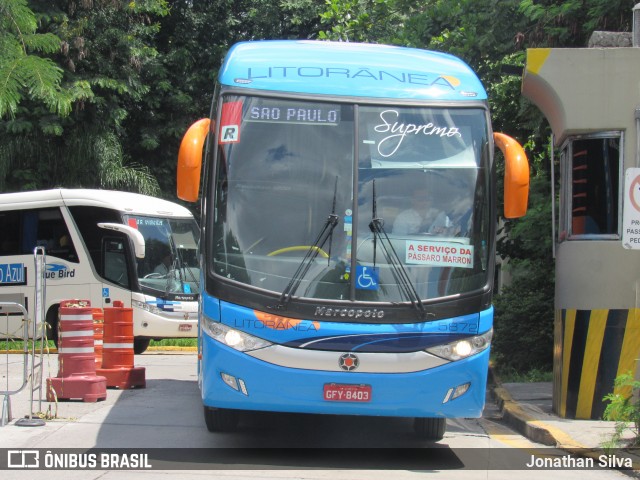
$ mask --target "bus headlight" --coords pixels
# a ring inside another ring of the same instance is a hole
[[[205,333],[214,339],[234,349],[242,352],[260,349],[272,345],[272,343],[260,338],[232,328],[219,322],[215,321],[203,316],[202,319],[202,327]]]
[[[426,349],[427,352],[442,358],[452,361],[460,360],[479,353],[490,347],[493,330],[489,330],[483,334],[472,337],[468,337],[445,344]]]

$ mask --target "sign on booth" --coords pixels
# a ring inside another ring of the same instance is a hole
[[[629,249],[640,249],[640,168],[628,168],[625,173],[624,198],[623,223],[622,243],[624,248]]]

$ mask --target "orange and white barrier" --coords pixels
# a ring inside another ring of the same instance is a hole
[[[107,378],[107,386],[123,389],[146,387],[145,367],[134,367],[133,322],[133,309],[124,307],[122,302],[114,300],[114,308],[104,308],[104,326],[102,352],[102,367],[97,369],[97,373]]]
[[[70,399],[80,399],[86,402],[93,402],[106,399],[106,378],[96,375],[93,320],[92,309],[88,300],[68,300],[61,302],[59,310],[58,351],[59,372],[57,377],[47,378],[47,401]]]

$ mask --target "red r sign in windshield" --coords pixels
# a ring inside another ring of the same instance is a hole
[[[219,138],[219,144],[238,143],[240,140],[240,127],[242,115],[243,102],[228,102],[222,105]]]

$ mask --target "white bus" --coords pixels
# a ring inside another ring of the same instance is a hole
[[[46,255],[46,307],[47,337],[57,342],[59,302],[66,299],[89,299],[93,307],[103,308],[112,306],[114,301],[122,301],[125,307],[133,307],[135,353],[144,353],[151,339],[195,337],[197,333],[197,309],[199,290],[198,245],[200,233],[198,225],[187,208],[165,200],[127,192],[81,189],[53,189],[53,190],[0,194],[0,301],[16,302],[25,306],[32,318],[35,301],[34,248],[44,247]],[[0,338],[20,336],[21,327],[16,318],[15,323],[8,322],[8,331],[0,331]]]

